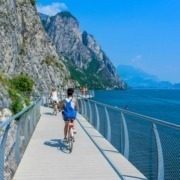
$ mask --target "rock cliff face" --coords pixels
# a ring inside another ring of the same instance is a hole
[[[92,35],[88,34],[86,31],[82,32],[80,30],[78,21],[73,15],[68,12],[62,12],[52,17],[45,16],[47,15],[40,14],[41,19],[45,29],[47,32],[50,38],[54,43],[56,47],[57,51],[60,56],[63,55],[67,60],[65,62],[69,69],[73,78],[79,81],[80,84],[86,84],[91,87],[102,88],[122,88],[122,83],[119,78],[114,67],[106,55],[101,48],[97,43]]]
[[[53,85],[60,86],[64,86],[71,82],[67,79],[69,79],[70,75],[62,61],[62,57],[59,57],[54,46],[52,44],[50,40],[44,30],[34,4],[34,0],[0,0],[0,69],[1,73],[7,74],[10,76],[21,73],[21,72],[26,73],[34,79],[36,87],[40,91],[44,90],[48,90]]]
[[[0,110],[6,107],[9,107],[11,100],[10,100],[7,88],[3,86],[3,83],[2,85],[0,81]]]

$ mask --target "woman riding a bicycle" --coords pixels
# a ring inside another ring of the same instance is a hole
[[[73,88],[69,88],[67,91],[67,97],[63,102],[63,106],[62,110],[63,109],[62,113],[64,121],[65,121],[64,132],[64,140],[66,140],[69,135],[74,139],[73,131],[74,127],[74,120],[76,119],[77,109],[76,101],[73,97],[74,90]],[[68,134],[69,133],[71,134]]]
[[[50,96],[53,108],[53,114],[55,114],[56,116],[58,109],[58,97],[57,93],[56,88],[52,88],[52,90]]]

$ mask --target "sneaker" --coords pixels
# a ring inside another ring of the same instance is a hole
[[[74,128],[73,130],[73,134],[77,134],[77,132]]]
[[[63,140],[63,142],[67,142],[67,138],[65,137]]]
[[[75,141],[75,139],[73,135],[72,140],[74,143]]]

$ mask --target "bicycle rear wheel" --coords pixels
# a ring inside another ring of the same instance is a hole
[[[53,102],[53,114],[56,115],[57,115],[58,110],[57,103],[55,102]]]
[[[72,136],[69,140],[69,152],[71,153],[73,149],[73,141]]]

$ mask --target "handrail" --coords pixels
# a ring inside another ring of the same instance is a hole
[[[13,120],[18,118],[19,117],[34,106],[36,103],[37,102],[32,102],[34,103],[30,103],[32,104],[28,106],[23,109],[23,110],[16,114],[6,119],[0,124],[0,128],[4,128],[8,126]]]
[[[180,152],[179,148],[180,144],[179,137],[180,139],[180,125],[168,122],[158,119],[147,116],[109,105],[89,99],[82,97],[78,99],[80,113],[88,119],[92,121],[89,122],[113,145],[129,160],[148,178],[153,179],[163,180],[170,177],[180,178],[178,169],[179,161],[178,155]],[[91,109],[91,113],[85,113]],[[90,119],[92,113],[93,115],[93,119]]]
[[[96,100],[88,99],[90,101],[95,103],[99,105],[105,106],[112,109],[121,111],[122,112],[130,115],[134,115],[134,116],[142,118],[144,120],[148,120],[146,121],[152,122],[156,124],[162,125],[168,127],[174,128],[178,130],[180,130],[180,125],[173,123],[168,122],[164,120],[159,120],[161,119],[151,117],[146,115],[144,115],[131,111],[127,110],[117,107],[112,106],[110,105],[95,101]],[[87,99],[80,96],[77,93],[77,97],[81,98],[82,99]],[[66,95],[62,95],[65,96],[66,98]]]
[[[3,127],[7,123],[7,121],[9,122],[10,121],[11,122],[15,119],[16,119],[29,110],[30,109],[35,105],[42,99],[39,97],[36,101],[31,103],[30,105],[24,108],[24,109],[19,112],[18,113],[8,118],[7,118],[7,120],[4,120],[4,122],[1,123],[0,125],[0,128]],[[10,120],[8,121],[8,119]]]
[[[168,122],[164,120],[162,120],[155,118],[145,115],[144,115],[130,111],[126,110],[123,109],[118,107],[114,107],[110,105],[109,105],[99,102],[92,100],[88,100],[90,101],[100,105],[108,107],[112,109],[120,111],[127,114],[136,116],[142,118],[143,118],[143,120],[147,119],[145,120],[158,124],[173,128],[178,129],[176,130],[180,130],[180,125],[173,123]]]
[[[24,108],[22,111],[11,117],[6,119],[0,124],[0,128],[2,129],[0,137],[0,178],[1,180],[6,179],[11,179],[22,157],[36,126],[40,118],[40,112],[41,98],[38,98],[35,102],[31,103],[28,107]],[[13,121],[17,119],[18,117],[18,121]],[[8,172],[9,173],[4,173],[4,172]]]

